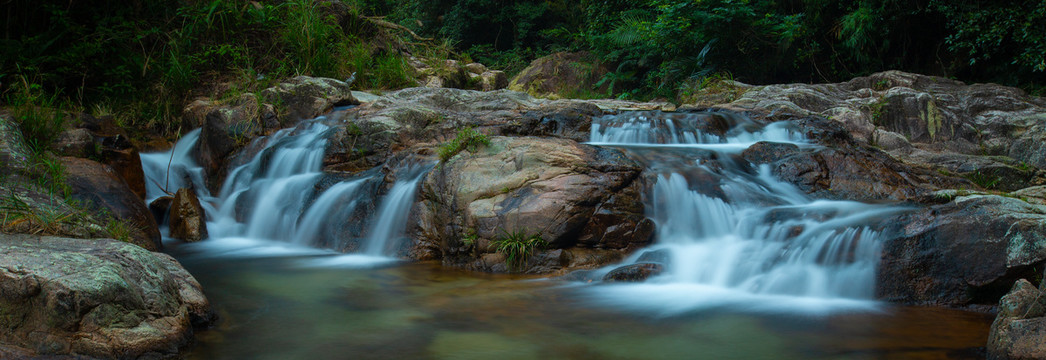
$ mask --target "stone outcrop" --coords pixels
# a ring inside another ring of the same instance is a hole
[[[261,94],[265,102],[273,104],[283,104],[287,109],[288,113],[280,122],[281,127],[289,127],[301,120],[314,118],[327,112],[336,106],[358,105],[359,101],[352,96],[350,82],[326,78],[299,76],[290,79],[273,87],[263,90]]]
[[[455,60],[446,60],[430,61],[412,57],[408,60],[418,77],[418,85],[430,88],[451,88],[484,91],[492,91],[507,88],[509,80],[507,76],[503,71],[491,70],[478,63],[463,64]]]
[[[526,68],[514,77],[508,85],[508,89],[527,93],[533,96],[552,99],[567,98],[582,96],[589,97],[593,95],[607,95],[608,85],[595,86],[608,72],[604,66],[593,60],[594,56],[585,52],[560,52],[536,59]]]
[[[1042,171],[1046,165],[1046,100],[1027,95],[1019,89],[991,84],[969,85],[950,79],[892,71],[888,71],[835,84],[794,84],[753,86],[732,82],[729,91],[740,95],[732,102],[714,105],[699,97],[692,102],[707,106],[758,112],[778,119],[816,115],[835,120],[843,125],[858,142],[880,148],[901,161],[969,178],[982,187],[1007,191],[1044,184],[1046,176]]]
[[[196,242],[205,239],[209,236],[206,225],[206,215],[200,202],[192,190],[183,188],[178,190],[175,195],[170,206],[169,224],[171,237],[189,242]]]
[[[993,195],[975,195],[959,196],[950,201],[951,192],[940,192],[933,197],[945,203],[912,209],[910,213],[896,219],[896,237],[884,244],[879,272],[878,297],[895,302],[958,306],[995,303],[1017,278],[1030,278],[1038,273],[1034,270],[1046,261],[1046,207],[1029,203],[1016,198]]]
[[[487,271],[508,271],[493,243],[504,240],[514,233],[539,236],[548,243],[548,249],[534,249],[541,254],[534,257],[520,271],[546,274],[566,269],[601,265],[607,256],[594,255],[585,250],[574,252],[574,247],[612,253],[648,244],[654,225],[643,216],[640,195],[642,188],[638,175],[642,168],[617,151],[584,145],[565,139],[519,137],[515,138],[493,137],[488,146],[480,146],[475,153],[463,152],[443,163],[429,173],[422,185],[418,208],[416,209],[418,242],[412,252],[413,257],[442,259],[445,264]]]
[[[72,198],[78,200],[89,209],[104,212],[131,224],[130,237],[133,243],[149,250],[158,251],[162,249],[158,226],[150,211],[144,203],[116,173],[111,167],[86,159],[67,157],[60,159],[65,169],[66,181],[70,188]]]
[[[136,246],[108,239],[74,239],[20,235],[0,235],[0,344],[11,357],[40,357],[63,356],[98,358],[156,358],[176,355],[181,348],[190,343],[194,327],[206,326],[214,319],[209,304],[195,279],[168,255],[146,251]]]
[[[988,354],[988,359],[996,360],[1013,359],[1046,359],[1046,342],[1042,342],[1046,335],[1046,282],[1040,284],[1039,289],[1026,280],[1022,279],[1013,284],[1012,290],[999,301],[998,313],[992,325],[987,346]]]

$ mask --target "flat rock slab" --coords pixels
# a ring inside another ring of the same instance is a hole
[[[193,328],[207,325],[213,318],[210,306],[197,281],[173,258],[165,254],[151,252],[134,245],[107,239],[80,239],[0,234],[0,354],[29,357],[62,355],[110,358],[164,357],[174,355],[192,340]]]

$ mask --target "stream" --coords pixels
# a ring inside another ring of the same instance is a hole
[[[167,239],[166,248],[199,280],[221,319],[216,328],[197,333],[197,342],[185,356],[190,359],[368,358],[373,359],[662,359],[666,358],[779,359],[982,358],[991,319],[989,315],[951,310],[894,306],[876,301],[873,293],[884,219],[906,209],[897,205],[811,199],[793,186],[775,179],[769,168],[749,165],[739,154],[757,142],[766,141],[802,147],[811,146],[785,122],[764,125],[731,113],[676,114],[655,112],[634,112],[594,119],[590,144],[617,148],[646,167],[652,181],[645,199],[648,216],[657,226],[654,244],[617,264],[588,272],[591,282],[465,272],[429,263],[407,263],[392,256],[405,239],[403,232],[418,184],[433,165],[422,161],[404,162],[392,184],[373,171],[336,179],[322,172],[322,158],[331,124],[324,116],[255,141],[256,156],[231,169],[218,195],[207,192],[201,168],[193,164],[191,150],[200,134],[191,131],[168,153],[142,154],[150,201],[162,195],[158,184],[195,189],[207,212],[210,240],[189,244]],[[642,283],[602,283],[598,280],[616,267],[649,263],[663,264],[666,270]]]

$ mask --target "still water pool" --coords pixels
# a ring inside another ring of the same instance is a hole
[[[262,256],[223,255],[199,244],[185,245],[169,244],[168,249],[199,280],[221,319],[214,328],[198,333],[196,343],[185,354],[190,359],[685,359],[981,359],[991,319],[988,315],[943,309],[881,306],[878,310],[817,315],[752,313],[725,308],[707,309],[665,316],[638,313],[593,302],[591,288],[554,280],[474,273],[447,269],[431,263],[392,263],[318,253],[264,252]]]

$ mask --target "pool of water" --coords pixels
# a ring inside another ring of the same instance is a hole
[[[722,359],[982,359],[991,318],[984,314],[941,309],[881,306],[872,310],[813,315],[804,312],[794,314],[745,312],[724,307],[663,315],[635,312],[593,299],[592,287],[545,279],[474,273],[447,269],[431,263],[411,263],[347,259],[323,253],[268,253],[264,256],[215,255],[203,244],[173,245],[167,248],[200,282],[220,318],[214,328],[197,333],[197,342],[184,354],[187,359]]]

